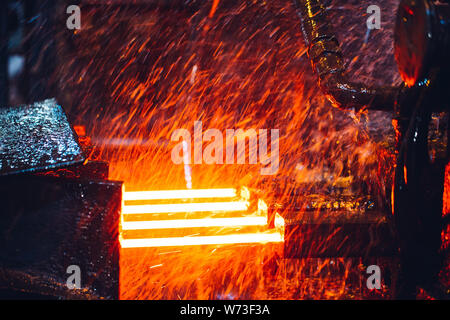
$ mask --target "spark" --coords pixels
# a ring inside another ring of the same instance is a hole
[[[213,0],[213,3],[211,9],[209,13],[209,18],[212,18],[214,15],[217,9],[218,5],[220,1],[221,0]]]

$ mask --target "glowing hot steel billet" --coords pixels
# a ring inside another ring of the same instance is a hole
[[[216,202],[194,203],[163,204],[145,205],[125,205],[122,212],[124,215],[133,214],[167,213],[197,212],[211,212],[222,211],[220,212],[246,211],[250,204],[246,201],[232,201],[230,202]]]
[[[239,234],[220,236],[210,236],[188,237],[159,238],[137,239],[120,239],[121,247],[124,248],[133,248],[156,247],[173,247],[184,246],[207,245],[234,244],[265,243],[274,243],[283,242],[283,236],[278,232],[274,232],[270,233],[261,233]]]
[[[178,190],[147,191],[128,192],[124,192],[123,197],[124,201],[143,200],[153,200],[176,199],[206,198],[229,198],[236,197],[237,193],[236,189],[230,188],[226,188],[224,189],[200,189]]]
[[[142,204],[138,205],[124,204],[122,211],[122,231],[166,229],[201,228],[216,227],[267,226],[267,208],[264,215],[249,214],[243,217],[236,217],[193,219],[156,220],[138,221],[124,221],[124,215],[160,213],[207,212],[227,212],[248,211],[250,203],[243,199],[250,199],[249,195],[238,202],[235,198],[239,195],[236,189],[229,188],[227,189],[197,189],[153,191],[124,192],[123,201],[169,200],[178,199],[207,199],[228,198],[229,201],[216,202],[209,200],[211,202],[168,203]],[[121,235],[120,240],[122,248],[171,247],[207,245],[235,244],[270,243],[283,242],[283,233],[278,230],[274,230],[269,232],[249,233],[209,236],[173,237],[126,239]],[[277,215],[275,222],[277,228],[284,224]]]
[[[122,230],[140,230],[163,229],[188,228],[205,227],[210,227],[255,226],[262,226],[267,225],[267,217],[241,217],[239,218],[220,218],[192,219],[168,220],[146,221],[122,222]]]

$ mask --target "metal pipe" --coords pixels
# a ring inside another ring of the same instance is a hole
[[[321,89],[333,105],[345,109],[355,108],[358,109],[366,106],[371,109],[390,111],[394,109],[393,108],[401,91],[400,87],[369,87],[363,84],[349,81],[345,73],[345,67],[342,52],[339,46],[339,43],[329,24],[325,6],[318,0],[293,0],[297,8],[297,13],[301,21],[301,25],[305,41],[308,48],[308,55],[310,59],[314,70],[317,74],[319,79],[319,85]]]

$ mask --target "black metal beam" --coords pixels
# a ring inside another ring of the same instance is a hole
[[[307,258],[352,257],[388,257],[396,255],[396,248],[391,230],[384,214],[377,212],[362,213],[348,212],[306,212],[294,219],[287,218],[285,222],[285,233],[284,254],[285,258]]]
[[[0,216],[0,290],[11,292],[27,292],[48,297],[68,299],[76,298],[89,299],[103,298],[110,299],[119,299],[119,226],[122,197],[122,182],[100,180],[68,179],[43,176],[27,175],[6,177],[0,178],[0,202],[2,209]],[[68,277],[67,267],[75,264],[81,268],[81,286],[84,290],[70,290],[66,285]]]
[[[47,99],[57,97],[57,87],[55,77],[57,59],[56,36],[57,29],[56,20],[58,17],[56,10],[56,2],[48,0],[25,0],[26,35],[25,48],[26,63],[25,72],[25,90],[27,94],[26,102],[30,103]]]
[[[0,2],[0,108],[8,106],[8,98],[9,94],[8,83],[8,6],[9,0],[5,0]]]

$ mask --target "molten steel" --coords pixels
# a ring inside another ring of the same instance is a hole
[[[239,244],[256,243],[283,242],[283,236],[278,232],[272,232],[270,233],[238,234],[233,235],[219,236],[189,237],[156,238],[152,239],[121,239],[121,244],[122,248],[131,248],[154,247],[188,246],[201,245]]]
[[[122,222],[122,230],[141,230],[162,229],[185,228],[212,227],[220,227],[243,226],[263,226],[267,224],[267,217],[243,217],[241,218],[222,218],[208,219],[210,218],[200,219],[169,220],[149,221],[144,221]]]
[[[153,191],[124,192],[123,197],[124,201],[143,200],[150,200],[173,199],[178,199],[201,198],[229,198],[236,197],[237,193],[236,189],[229,188],[227,189],[208,189],[186,190],[175,190]]]
[[[124,205],[122,212],[122,230],[129,231],[144,230],[167,229],[168,237],[126,239],[121,235],[120,240],[122,248],[169,247],[205,245],[236,244],[256,243],[283,242],[284,235],[280,230],[285,225],[282,217],[277,215],[275,219],[276,230],[266,232],[219,235],[215,236],[206,236],[170,237],[171,229],[204,228],[218,227],[222,228],[260,226],[268,226],[267,207],[262,200],[258,201],[259,212],[264,212],[264,216],[251,213],[244,217],[209,218],[199,219],[173,219],[138,221],[125,221],[124,217],[134,214],[161,213],[204,212],[213,212],[217,211],[226,212],[247,211],[250,205],[248,201],[213,202],[179,203],[142,205]],[[236,189],[203,189],[199,190],[179,190],[157,191],[124,192],[124,201],[148,201],[152,200],[171,201],[179,199],[192,200],[200,198],[235,198],[237,194]],[[248,197],[248,190],[244,188],[244,196]]]
[[[134,214],[157,213],[168,213],[191,212],[197,212],[220,211],[244,211],[248,209],[249,204],[245,201],[235,201],[233,202],[218,202],[196,203],[166,204],[144,205],[128,205],[124,206],[123,210],[123,214]]]

